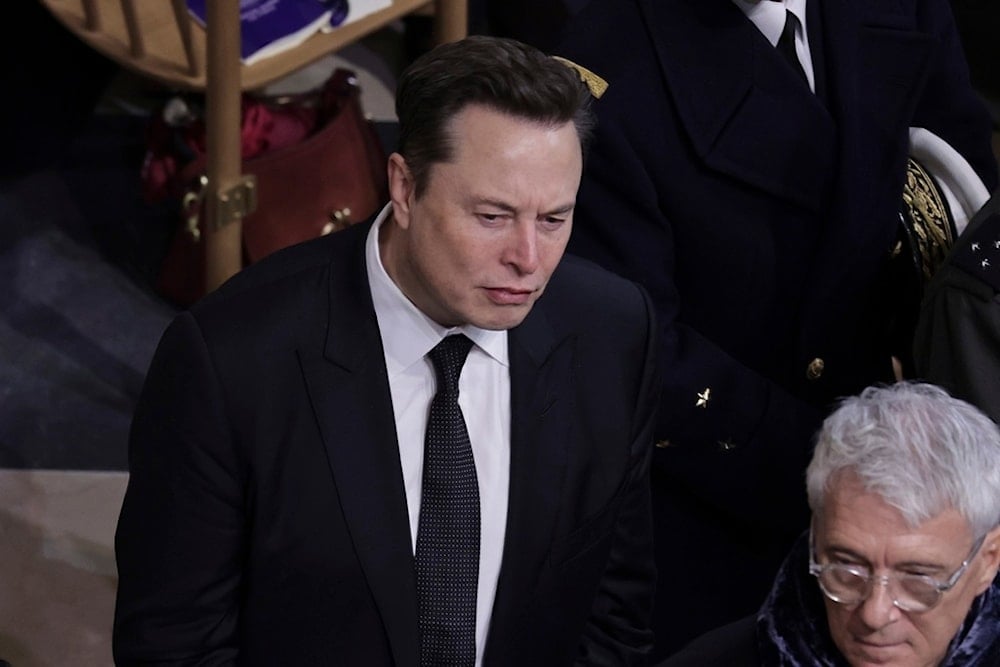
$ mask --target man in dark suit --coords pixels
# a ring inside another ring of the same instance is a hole
[[[118,664],[461,665],[625,665],[642,663],[652,643],[648,622],[653,579],[648,474],[658,384],[652,306],[642,289],[587,262],[562,256],[571,228],[589,118],[589,93],[574,70],[518,42],[480,36],[437,48],[407,68],[396,91],[401,148],[388,159],[391,204],[372,222],[279,252],[245,271],[171,323],[159,345],[135,414],[130,446],[130,478],[116,535],[119,582],[113,647]],[[437,358],[469,353],[458,371]]]
[[[705,630],[751,612],[761,603],[781,559],[808,518],[801,480],[810,455],[812,435],[835,399],[892,376],[893,341],[900,339],[892,315],[901,296],[890,291],[910,127],[925,128],[957,149],[991,189],[998,179],[989,144],[990,119],[972,90],[947,0],[592,0],[568,28],[566,40],[555,50],[605,79],[610,87],[595,106],[600,121],[584,175],[570,251],[587,256],[648,288],[663,328],[664,384],[652,473],[658,591],[654,609],[655,653],[662,655]]]

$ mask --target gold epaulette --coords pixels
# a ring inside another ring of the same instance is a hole
[[[609,86],[608,82],[593,72],[565,58],[558,56],[551,56],[556,60],[577,71],[582,82],[586,84],[592,96],[599,99],[605,92]]]

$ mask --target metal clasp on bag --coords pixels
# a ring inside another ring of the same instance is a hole
[[[238,183],[226,190],[217,194],[214,229],[218,230],[230,223],[237,221],[254,212],[257,207],[257,198],[256,177],[252,174],[241,176]],[[207,175],[200,175],[196,188],[187,192],[182,199],[182,212],[185,218],[185,231],[195,242],[199,242],[201,237],[199,222],[202,206],[209,182]]]
[[[185,218],[185,232],[196,242],[200,241],[201,231],[198,225],[202,201],[208,184],[208,179],[206,175],[201,175],[198,180],[198,184],[195,190],[189,191],[185,194],[182,200],[182,212]]]
[[[351,224],[351,210],[348,206],[343,208],[331,211],[329,215],[330,220],[324,226],[321,231],[321,235],[327,235],[331,233],[345,228]]]
[[[214,221],[214,229],[218,230],[231,223],[236,222],[254,212],[257,207],[257,197],[256,176],[252,174],[241,175],[239,182],[224,191],[220,191],[217,195],[216,204],[216,215]]]

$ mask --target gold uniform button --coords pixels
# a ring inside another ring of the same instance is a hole
[[[655,447],[660,448],[667,448],[671,446],[671,442],[666,439],[655,442]]]
[[[826,364],[822,358],[815,358],[807,364],[806,373],[807,380],[814,381],[819,380],[822,376]]]

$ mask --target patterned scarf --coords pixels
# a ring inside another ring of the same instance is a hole
[[[808,574],[808,530],[798,540],[777,575],[772,589],[757,618],[757,635],[762,664],[777,667],[847,667],[847,662],[842,658],[829,635],[822,595],[814,578]],[[991,587],[975,600],[962,626],[951,644],[941,667],[997,667],[1000,663],[1000,575]]]

